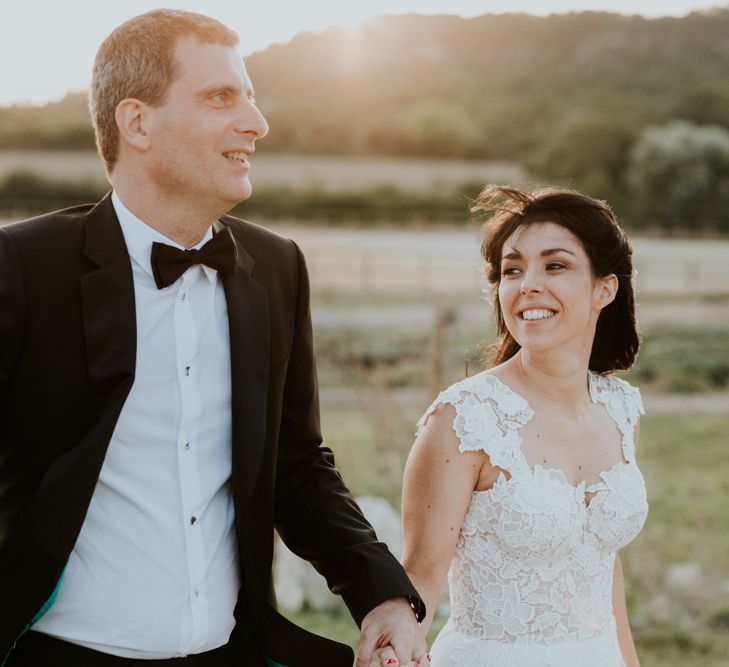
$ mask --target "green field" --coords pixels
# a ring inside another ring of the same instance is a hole
[[[432,355],[434,334],[433,324],[426,326],[394,326],[385,329],[361,326],[353,328],[319,328],[315,336],[320,379],[322,389],[345,387],[372,388],[382,393],[404,390],[427,390],[435,369]],[[729,322],[718,322],[714,325],[700,327],[678,324],[643,327],[642,334],[643,341],[636,364],[624,377],[651,394],[679,394],[729,392],[729,360],[726,356]],[[446,328],[442,356],[442,383],[448,384],[486,368],[485,357],[494,338],[493,328],[487,324],[456,323]]]
[[[649,518],[640,536],[622,552],[631,622],[643,667],[726,667],[729,654],[729,520],[726,510],[729,505],[729,441],[729,416],[708,418],[647,416],[643,420],[638,456],[647,483],[650,506]],[[362,387],[361,404],[348,408],[323,406],[323,428],[344,477],[355,493],[381,495],[399,507],[402,469],[412,441],[416,421],[423,407],[403,407],[391,402],[388,396]],[[289,616],[309,629],[356,646],[359,632],[346,614],[323,612],[303,612]],[[666,595],[664,579],[668,566],[687,561],[697,563],[704,569],[703,583],[688,595]]]
[[[524,171],[513,163],[487,161],[429,160],[374,157],[301,156],[280,154],[266,155],[264,151],[253,156],[251,176],[256,196],[232,210],[235,215],[260,221],[294,220],[309,225],[348,226],[444,224],[459,224],[468,217],[468,202],[488,183],[522,183],[525,178]],[[98,200],[109,188],[98,158],[91,152],[26,151],[0,151],[0,214],[10,219],[21,219],[34,214]]]
[[[448,187],[466,182],[521,182],[525,177],[523,170],[513,163],[492,161],[433,160],[375,157],[350,157],[305,155],[267,154],[263,143],[251,160],[253,187],[286,187],[298,189],[318,189],[326,191],[358,190],[385,185],[395,186],[407,190],[417,190]],[[101,161],[95,153],[86,151],[38,151],[0,150],[0,180],[13,171],[29,171],[51,179],[63,181],[105,181],[105,176]]]

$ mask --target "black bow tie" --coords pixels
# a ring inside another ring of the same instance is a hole
[[[203,264],[212,268],[223,274],[234,274],[237,258],[236,245],[230,231],[227,227],[217,233],[205,244],[199,249],[182,250],[173,246],[156,242],[152,243],[151,264],[156,285],[160,289],[172,284],[191,266],[195,264]]]

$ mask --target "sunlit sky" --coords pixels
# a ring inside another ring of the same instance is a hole
[[[3,0],[0,10],[0,105],[15,103],[42,103],[60,98],[71,90],[85,90],[88,86],[95,51],[101,41],[116,25],[137,14],[159,6],[169,6],[206,13],[224,22],[241,36],[241,52],[245,54],[262,49],[275,42],[286,42],[299,31],[319,31],[333,25],[353,26],[376,15],[415,12],[425,14],[453,14],[469,17],[486,13],[523,12],[542,15],[572,11],[603,10],[654,17],[667,15],[680,16],[695,10],[707,9],[719,3],[687,0],[418,0],[307,0],[303,2],[276,0],[190,0],[167,3],[163,0],[118,0],[112,3],[101,0]]]

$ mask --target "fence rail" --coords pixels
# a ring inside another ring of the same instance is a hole
[[[479,254],[480,242],[476,232],[423,230],[419,231],[316,229],[293,228],[283,230],[301,245],[307,257],[313,285],[318,287],[373,291],[393,289],[419,289],[440,291],[482,289],[486,287],[483,262]],[[638,295],[659,294],[682,296],[720,294],[729,294],[729,240],[660,239],[638,238],[633,241]]]

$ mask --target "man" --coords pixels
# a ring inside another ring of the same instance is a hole
[[[249,156],[269,128],[255,105],[251,84],[237,50],[237,36],[215,20],[187,12],[157,9],[120,25],[101,45],[95,62],[90,100],[97,141],[114,192],[94,206],[79,206],[0,229],[0,659],[10,667],[95,667],[169,663],[182,666],[273,665],[352,665],[351,649],[302,631],[276,613],[271,573],[274,525],[292,550],[312,562],[344,600],[363,631],[358,665],[426,660],[416,621],[424,615],[423,605],[398,563],[375,537],[335,469],[330,451],[321,446],[306,271],[300,251],[290,240],[223,214],[251,194]]]

